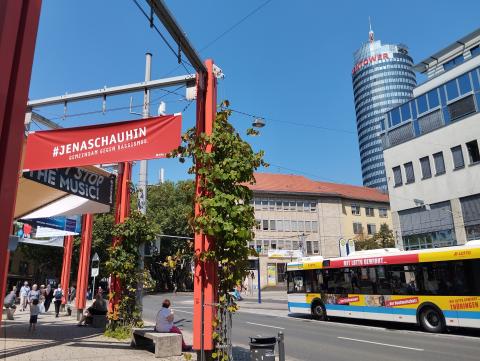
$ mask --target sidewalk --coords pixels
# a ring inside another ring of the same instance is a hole
[[[44,361],[48,360],[57,361],[113,360],[126,361],[142,361],[146,360],[171,361],[186,361],[184,355],[165,359],[155,358],[152,349],[142,349],[130,347],[130,340],[120,341],[105,337],[101,330],[90,327],[76,327],[75,311],[71,316],[62,315],[58,318],[54,318],[54,313],[51,311],[46,314],[40,315],[35,332],[28,332],[29,312],[16,312],[14,320],[2,320],[2,326],[0,332],[0,360],[31,361]],[[250,361],[249,350],[244,347],[234,347],[234,361]],[[192,345],[191,333],[183,330],[186,343]],[[189,353],[192,361],[197,360],[195,353]]]

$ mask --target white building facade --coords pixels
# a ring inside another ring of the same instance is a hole
[[[458,245],[480,237],[480,55],[480,29],[417,64],[415,69],[428,75],[428,80],[414,89],[414,99],[388,111],[384,119],[382,137],[393,223],[398,244],[405,249],[417,249]]]

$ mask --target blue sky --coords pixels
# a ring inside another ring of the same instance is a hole
[[[219,84],[218,100],[229,99],[233,109],[264,117],[267,124],[259,137],[245,137],[256,150],[263,149],[271,166],[267,171],[302,174],[314,179],[361,185],[361,175],[351,81],[352,54],[368,37],[368,16],[372,19],[375,37],[385,43],[407,43],[414,61],[418,62],[477,28],[480,1],[357,1],[273,0],[210,46],[203,48],[265,1],[229,1],[211,0],[193,1],[167,0],[168,5],[202,58],[213,58],[227,76]],[[77,1],[43,0],[43,4],[31,83],[30,100],[91,89],[143,81],[146,50],[153,53],[152,79],[186,73],[156,32],[150,29],[147,21],[132,0],[87,0]],[[63,106],[38,109],[39,113],[67,127],[139,118],[125,109],[109,110],[129,106],[130,95],[107,99],[107,113],[101,114],[101,100],[69,104],[65,119]],[[158,183],[159,168],[164,167],[166,179],[175,180],[187,178],[186,167],[175,160],[157,160],[149,162],[149,183]],[[167,113],[183,111],[188,104],[179,96],[155,89],[152,93],[152,113],[156,113],[160,97],[167,102]],[[231,120],[241,133],[250,126],[254,118],[234,113]],[[184,111],[184,130],[194,125],[195,103]],[[133,104],[142,104],[142,94],[133,94]],[[163,34],[168,34],[156,21]],[[146,8],[144,0],[137,1]],[[137,179],[138,165],[134,171]]]

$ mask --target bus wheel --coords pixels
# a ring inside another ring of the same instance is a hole
[[[322,302],[317,301],[312,304],[311,312],[313,318],[324,321],[327,319],[326,316],[326,311],[324,306]]]
[[[419,317],[420,323],[423,329],[428,332],[435,333],[440,333],[444,331],[445,327],[445,323],[444,318],[440,311],[432,307],[424,307],[421,311]]]

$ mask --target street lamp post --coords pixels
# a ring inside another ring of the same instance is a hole
[[[303,258],[306,254],[306,236],[303,232],[300,236],[299,234],[299,245],[301,249],[302,252],[302,256]]]

